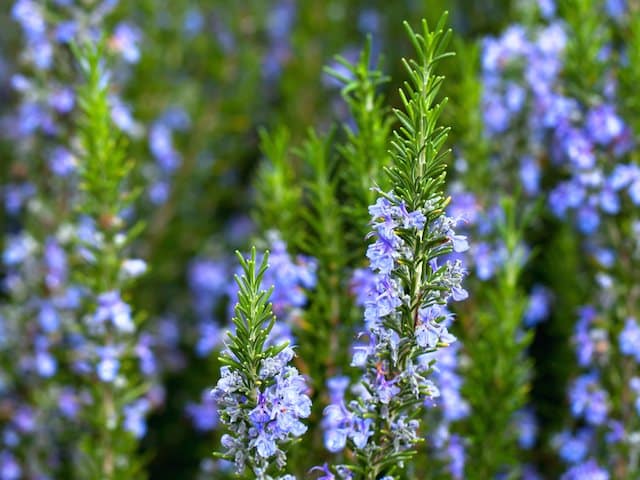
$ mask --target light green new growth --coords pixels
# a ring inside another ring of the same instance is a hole
[[[256,268],[256,248],[252,247],[250,258],[245,259],[240,252],[236,252],[243,271],[243,276],[235,275],[235,280],[239,288],[238,301],[234,309],[235,314],[232,320],[235,327],[235,333],[228,332],[226,345],[231,354],[223,352],[219,359],[222,364],[228,365],[241,372],[252,381],[252,385],[247,386],[247,391],[256,392],[255,387],[259,381],[258,374],[260,363],[264,358],[273,356],[285,348],[287,344],[274,346],[264,349],[267,338],[275,323],[276,319],[269,300],[273,287],[266,290],[262,288],[261,283],[268,266],[269,251],[265,252],[260,265]]]
[[[399,91],[404,109],[393,109],[400,126],[393,132],[391,153],[393,158],[392,165],[385,169],[390,178],[390,182],[396,195],[407,202],[407,208],[412,211],[423,207],[428,200],[435,201],[444,209],[445,200],[442,196],[446,171],[445,159],[450,150],[442,150],[450,128],[438,125],[438,119],[447,100],[438,101],[438,94],[444,78],[435,74],[434,70],[439,61],[454,54],[446,50],[452,34],[451,30],[444,30],[447,18],[446,12],[441,18],[434,30],[430,31],[426,20],[422,20],[422,33],[415,33],[407,22],[403,23],[416,52],[417,60],[402,60],[409,79]]]

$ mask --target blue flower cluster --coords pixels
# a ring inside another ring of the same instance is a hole
[[[221,440],[225,455],[234,460],[237,471],[242,472],[248,465],[258,479],[272,479],[266,473],[274,461],[280,470],[286,466],[286,454],[282,449],[283,445],[305,433],[308,428],[300,421],[311,414],[311,401],[307,394],[306,381],[290,363],[294,356],[292,347],[286,347],[273,357],[266,356],[261,362],[258,374],[259,384],[266,385],[255,391],[247,388],[258,379],[247,379],[242,373],[227,366],[221,368],[221,377],[213,391],[213,397],[217,404],[221,421],[230,428],[231,432],[224,435]],[[284,480],[292,477],[287,475],[279,479]]]
[[[637,337],[640,333],[633,311],[625,308],[614,311],[613,307],[629,294],[631,286],[625,284],[626,266],[621,269],[613,251],[634,251],[634,243],[623,239],[635,226],[624,227],[619,218],[634,217],[633,212],[640,204],[639,168],[629,155],[635,144],[631,128],[622,118],[619,107],[625,103],[618,93],[618,70],[626,67],[617,63],[625,54],[613,43],[602,43],[595,62],[604,74],[595,80],[588,98],[581,94],[564,74],[572,29],[578,28],[555,18],[555,2],[539,2],[540,9],[550,24],[532,31],[520,25],[512,26],[500,37],[487,40],[483,50],[484,120],[489,138],[501,138],[507,156],[518,159],[522,186],[528,195],[540,195],[541,166],[549,166],[557,169],[546,201],[551,212],[559,219],[571,219],[582,238],[582,245],[593,260],[593,283],[599,291],[591,304],[580,309],[573,336],[578,363],[584,370],[571,384],[568,393],[570,408],[577,430],[575,435],[566,430],[554,438],[561,458],[571,466],[563,478],[610,478],[596,462],[601,461],[610,466],[621,464],[620,452],[633,442],[629,426],[629,415],[615,401],[623,391],[632,390],[629,367],[639,361]],[[627,12],[626,2],[605,2],[605,10],[615,22],[622,22]],[[532,303],[527,316],[527,323],[536,323],[545,309]],[[512,128],[524,124],[526,128]]]
[[[468,417],[470,413],[470,407],[468,403],[463,397],[460,391],[464,380],[458,370],[461,356],[461,343],[457,342],[446,348],[440,349],[430,355],[435,363],[433,374],[433,380],[439,390],[440,396],[434,400],[426,400],[426,406],[431,408],[433,412],[438,414],[437,425],[428,436],[428,440],[437,453],[447,465],[448,472],[454,480],[464,479],[464,469],[466,460],[465,441],[461,435],[452,431],[452,424]],[[452,320],[452,315],[447,315],[447,321]]]
[[[148,138],[149,149],[156,162],[155,167],[146,172],[149,184],[149,198],[153,204],[160,205],[166,203],[171,193],[171,180],[172,176],[180,166],[182,162],[182,156],[174,145],[173,138],[174,131],[183,132],[188,130],[191,122],[189,116],[183,109],[175,107],[169,109],[154,122],[149,129]]]
[[[324,410],[325,445],[331,452],[338,452],[348,446],[363,457],[375,459],[382,455],[397,455],[410,449],[419,441],[418,429],[421,422],[400,406],[420,402],[441,395],[434,382],[427,378],[431,370],[432,358],[427,354],[455,342],[446,325],[451,316],[443,306],[451,300],[456,301],[465,299],[468,295],[461,285],[465,272],[459,261],[448,261],[440,266],[435,258],[428,263],[430,284],[421,293],[425,295],[419,302],[412,334],[401,331],[402,312],[414,307],[402,284],[402,272],[413,258],[413,250],[399,233],[438,239],[457,251],[464,251],[468,246],[465,238],[454,233],[455,220],[448,217],[439,217],[427,225],[425,210],[408,211],[404,202],[391,193],[382,196],[369,209],[372,219],[372,237],[376,240],[368,247],[367,256],[370,261],[370,273],[357,272],[352,283],[358,301],[364,304],[365,329],[359,336],[366,343],[359,342],[353,347],[352,366],[363,369],[361,380],[351,388],[356,398],[347,402],[345,395],[348,381],[344,378],[331,380],[331,404]],[[351,478],[352,471],[343,465],[335,470],[341,478]],[[402,356],[402,349],[414,352],[408,357]],[[365,295],[363,286],[369,288]]]
[[[552,19],[550,24],[530,34],[523,26],[515,25],[506,30],[500,37],[487,39],[483,49],[484,121],[490,139],[505,134],[510,127],[521,121],[527,122],[523,139],[514,138],[507,148],[514,149],[524,140],[526,146],[505,154],[519,157],[520,178],[526,194],[535,195],[540,191],[541,166],[546,152],[550,153],[552,162],[566,171],[569,178],[558,182],[550,193],[548,201],[551,211],[562,219],[572,211],[578,228],[585,234],[591,234],[599,227],[601,216],[619,214],[623,193],[636,205],[640,204],[638,168],[633,163],[609,162],[609,158],[619,159],[633,147],[630,129],[616,112],[615,82],[613,78],[606,79],[595,103],[587,106],[579,99],[567,95],[561,74],[567,42],[566,26],[560,21]],[[602,61],[604,65],[611,53],[604,51]],[[512,136],[523,135],[519,128]]]
[[[3,262],[7,270],[2,287],[13,303],[0,305],[1,327],[16,339],[2,345],[2,357],[18,359],[17,377],[3,379],[3,396],[12,397],[10,411],[38,411],[28,429],[17,429],[3,419],[1,427],[14,437],[1,457],[6,460],[6,478],[46,478],[43,473],[60,464],[63,445],[58,448],[47,448],[45,438],[60,439],[75,427],[81,432],[98,402],[92,402],[95,381],[130,388],[122,364],[127,362],[153,383],[158,372],[154,350],[158,343],[153,335],[139,331],[130,306],[121,296],[121,290],[146,271],[146,263],[139,259],[119,259],[112,289],[92,292],[71,271],[81,265],[95,265],[104,246],[104,234],[92,219],[85,217],[75,218],[74,203],[78,196],[78,159],[81,154],[76,131],[71,130],[78,112],[76,79],[69,76],[69,47],[71,43],[97,39],[103,31],[102,25],[119,3],[112,0],[80,5],[75,2],[56,2],[45,4],[28,0],[17,0],[11,10],[12,17],[21,28],[24,40],[23,54],[19,59],[23,73],[15,73],[10,82],[19,99],[15,112],[2,118],[3,134],[23,147],[16,150],[7,185],[3,188],[5,209],[18,231],[5,246]],[[156,383],[148,394],[119,404],[117,424],[137,439],[146,432],[145,416],[164,399],[162,388]],[[106,46],[114,55],[115,74],[120,75],[139,59],[139,31],[132,24],[120,23],[106,39]],[[138,133],[128,108],[118,94],[118,84],[110,92],[111,121],[126,134]],[[123,245],[126,231],[115,234],[115,241]],[[33,223],[43,225],[45,230],[26,228]],[[23,397],[21,391],[40,392],[36,395]],[[66,455],[79,453],[76,446]],[[61,443],[52,439],[49,445]],[[25,379],[34,384],[26,386]]]

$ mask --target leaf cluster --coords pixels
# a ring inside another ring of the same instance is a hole
[[[234,308],[235,316],[231,319],[235,327],[235,332],[228,331],[227,336],[226,349],[219,358],[221,364],[228,365],[241,373],[246,383],[247,390],[255,395],[255,388],[259,383],[259,372],[261,361],[265,358],[274,356],[286,347],[286,343],[276,346],[264,347],[276,320],[269,300],[273,287],[265,291],[261,286],[264,275],[268,267],[269,251],[265,252],[259,265],[257,263],[256,247],[253,247],[249,258],[244,258],[240,252],[236,252],[243,272],[241,276],[235,275],[235,280],[239,288],[238,301]]]
[[[603,91],[604,86],[602,82],[606,79],[607,62],[603,61],[601,57],[605,47],[610,41],[610,32],[602,21],[604,15],[602,2],[595,0],[566,0],[559,5],[565,13],[565,17],[569,26],[571,39],[567,46],[565,65],[565,74],[568,79],[567,85],[572,91],[568,92],[588,105],[592,103],[594,94]]]
[[[391,145],[392,165],[385,169],[390,178],[390,182],[396,195],[404,200],[410,210],[422,208],[428,200],[438,198],[439,207],[444,208],[443,192],[446,165],[445,160],[449,150],[442,150],[450,128],[438,125],[438,121],[447,99],[439,100],[438,96],[444,77],[435,74],[435,68],[441,60],[454,54],[446,49],[451,37],[451,30],[444,30],[448,15],[444,14],[433,31],[429,29],[426,19],[422,21],[422,33],[415,33],[406,21],[405,28],[416,52],[416,59],[402,60],[409,79],[399,91],[403,109],[393,109],[400,126],[393,132]]]
[[[338,154],[346,161],[340,170],[342,188],[345,196],[351,200],[344,205],[344,213],[357,229],[358,237],[353,239],[354,244],[361,243],[363,238],[368,232],[369,218],[366,207],[374,203],[377,193],[371,186],[375,186],[386,192],[389,188],[387,176],[382,175],[383,168],[389,164],[390,158],[388,150],[390,134],[394,119],[381,90],[391,79],[381,71],[380,61],[374,65],[372,55],[372,41],[370,36],[356,63],[351,63],[342,56],[337,56],[336,60],[345,72],[329,67],[324,70],[344,85],[341,90],[342,97],[349,109],[352,123],[346,122],[342,128],[346,137],[337,147]]]
[[[84,83],[78,88],[78,104],[80,112],[78,123],[80,152],[78,156],[82,159],[79,166],[80,188],[84,193],[77,208],[82,212],[100,220],[103,227],[107,229],[116,229],[120,226],[118,222],[118,214],[133,201],[140,192],[124,192],[124,184],[133,167],[133,163],[127,158],[122,137],[118,134],[111,118],[111,107],[109,101],[109,74],[105,65],[104,45],[100,43],[73,44],[73,49],[85,79]]]
[[[532,366],[526,355],[533,338],[533,330],[522,331],[523,318],[527,307],[528,297],[522,289],[522,276],[526,261],[523,245],[525,230],[531,221],[534,208],[524,213],[516,211],[516,201],[512,198],[504,198],[502,205],[504,214],[498,226],[498,234],[505,247],[504,265],[496,272],[495,282],[484,286],[473,323],[468,325],[464,333],[464,348],[472,363],[465,370],[465,381],[462,389],[463,395],[468,401],[473,413],[464,423],[462,427],[471,442],[469,448],[474,460],[467,473],[469,479],[489,478],[502,472],[509,472],[513,475],[519,469],[518,461],[522,454],[517,447],[517,431],[514,424],[516,413],[526,406],[530,387]],[[496,448],[487,449],[482,441],[490,437]]]

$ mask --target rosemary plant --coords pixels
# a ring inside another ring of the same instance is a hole
[[[307,388],[305,379],[289,364],[295,355],[293,349],[287,342],[276,345],[269,345],[270,335],[276,321],[269,300],[273,287],[266,291],[262,289],[262,281],[268,266],[268,251],[258,266],[254,247],[248,260],[238,253],[243,272],[242,276],[236,276],[239,292],[234,316],[232,320],[234,331],[227,334],[226,347],[219,359],[222,365],[220,379],[212,393],[218,404],[221,419],[227,430],[221,440],[224,452],[217,455],[233,462],[238,473],[243,473],[247,467],[259,480],[290,480],[294,478],[291,474],[281,475],[287,464],[285,445],[305,433],[307,428],[300,420],[309,416],[312,402],[306,394]]]
[[[370,208],[373,243],[368,246],[367,255],[375,281],[365,303],[365,328],[355,348],[351,365],[362,368],[362,379],[355,387],[356,397],[346,404],[342,401],[331,405],[324,412],[328,448],[336,453],[348,446],[354,461],[343,465],[316,467],[330,478],[331,470],[341,477],[362,479],[397,478],[414,455],[421,438],[419,431],[423,402],[437,395],[437,387],[427,378],[433,363],[431,354],[455,340],[444,325],[451,315],[445,308],[450,300],[464,300],[468,293],[460,286],[465,273],[459,262],[442,261],[442,256],[453,251],[463,251],[467,246],[466,239],[454,233],[455,220],[446,216],[444,210],[449,201],[443,193],[446,151],[442,148],[449,130],[436,123],[444,104],[438,101],[438,92],[444,78],[435,75],[435,67],[441,59],[451,55],[446,49],[451,33],[444,30],[446,14],[432,32],[423,20],[421,32],[416,33],[405,23],[406,29],[416,51],[417,60],[403,61],[409,78],[400,92],[404,111],[394,111],[400,126],[393,134],[390,166],[386,169],[392,189],[389,193],[380,192],[377,201]]]
[[[143,260],[127,258],[126,248],[141,230],[142,222],[128,225],[123,216],[138,193],[128,187],[127,180],[134,164],[126,155],[124,144],[112,125],[109,98],[109,76],[106,70],[102,46],[88,43],[74,48],[86,81],[78,90],[78,103],[80,108],[78,149],[80,193],[78,201],[79,248],[82,260],[77,269],[77,281],[86,292],[83,299],[86,311],[74,333],[74,349],[70,352],[73,369],[80,377],[80,385],[90,399],[82,408],[83,433],[79,439],[81,454],[76,464],[78,478],[112,480],[143,478],[142,463],[136,455],[137,439],[145,433],[144,418],[151,406],[145,395],[148,386],[141,374],[137,360],[138,335],[141,317],[133,314],[126,292],[134,279],[147,269]]]

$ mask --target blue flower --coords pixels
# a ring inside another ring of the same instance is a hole
[[[609,407],[609,401],[607,392],[599,385],[597,376],[594,374],[586,374],[577,378],[572,384],[569,395],[572,413],[576,417],[583,416],[588,423],[594,425],[600,425],[604,423],[607,418]]]
[[[124,429],[129,432],[136,438],[141,438],[145,435],[147,427],[145,418],[151,407],[149,400],[145,398],[141,398],[128,405],[125,405],[123,409],[124,419]]]
[[[131,316],[131,309],[129,305],[122,301],[119,292],[115,291],[103,293],[98,296],[98,307],[93,315],[92,321],[98,325],[102,325],[109,320],[119,332],[130,333],[136,329]]]
[[[537,0],[538,6],[540,10],[542,16],[547,19],[553,17],[555,14],[556,9],[556,5],[554,0]]]
[[[56,175],[62,177],[66,177],[75,171],[77,167],[77,162],[74,156],[68,150],[63,147],[56,147],[51,153],[49,159],[49,169]]]
[[[561,480],[609,480],[610,478],[609,473],[598,465],[593,458],[584,463],[576,465],[562,475]]]
[[[10,452],[6,450],[2,450],[0,453],[0,477],[4,480],[19,480],[22,476],[22,470],[16,458]]]
[[[131,63],[137,63],[140,57],[139,45],[141,38],[141,33],[137,27],[127,23],[119,23],[115,28],[113,33],[108,42],[109,47],[114,51],[122,55],[126,62]]]
[[[538,426],[534,413],[530,410],[523,410],[516,413],[516,423],[518,431],[518,440],[521,448],[528,450],[534,447],[537,438]]]
[[[289,346],[275,356],[266,356],[261,362],[259,373],[263,387],[254,392],[247,391],[248,380],[244,378],[243,374],[227,366],[221,367],[221,377],[213,391],[213,399],[216,403],[221,421],[230,427],[231,433],[224,436],[223,445],[227,454],[236,459],[236,466],[240,472],[244,469],[246,462],[250,462],[255,472],[266,467],[272,458],[283,456],[282,446],[289,441],[304,434],[308,428],[300,420],[309,416],[311,412],[311,401],[306,393],[308,388],[305,380],[294,367],[288,366],[294,354]],[[247,397],[255,393],[256,399],[253,408],[247,409]]]
[[[625,127],[623,122],[620,117],[616,114],[614,106],[609,104],[602,104],[593,108],[588,112],[586,120],[586,127],[590,137],[600,144],[606,146],[612,142],[623,133]]]
[[[620,332],[619,339],[620,350],[623,354],[631,356],[635,358],[636,362],[640,363],[640,327],[634,318],[628,318],[625,323],[623,330]]]
[[[96,371],[99,378],[102,382],[110,383],[114,381],[119,373],[120,365],[120,359],[122,352],[121,346],[107,345],[105,346],[96,348],[96,352],[98,357],[98,363],[96,367]]]
[[[573,437],[569,432],[565,431],[554,438],[554,443],[558,449],[560,456],[565,462],[573,464],[580,462],[585,458],[589,449],[589,445],[593,439],[593,431],[586,429],[582,429]]]
[[[322,475],[315,480],[335,480],[336,478],[330,470],[328,464],[326,463],[322,466],[318,466],[311,468],[310,472],[318,471],[322,473]]]
[[[532,327],[543,321],[548,317],[551,298],[551,294],[548,289],[539,285],[535,285],[530,295],[527,309],[524,315],[524,322],[527,327]]]
[[[186,408],[186,413],[190,418],[195,428],[199,431],[205,432],[214,430],[218,423],[218,412],[216,404],[210,390],[208,389],[201,394],[201,403],[189,403]]]

